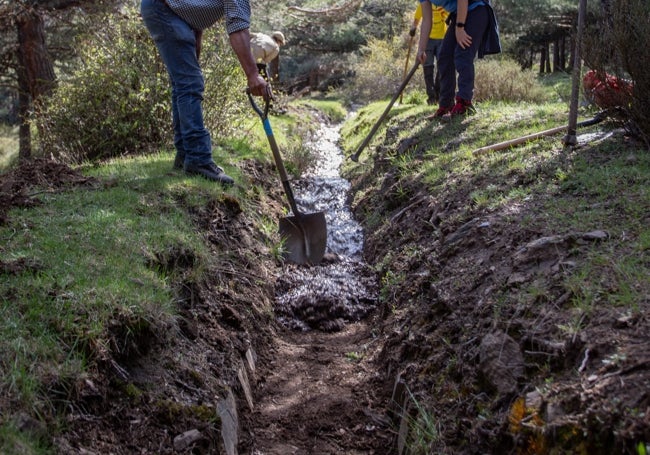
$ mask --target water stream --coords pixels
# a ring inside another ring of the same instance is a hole
[[[325,212],[328,232],[326,258],[320,265],[312,267],[288,266],[285,273],[278,281],[276,288],[276,314],[280,322],[291,329],[304,330],[316,329],[326,331],[340,331],[345,323],[360,320],[374,308],[376,301],[376,287],[374,275],[362,258],[363,230],[353,217],[348,202],[349,183],[339,175],[339,169],[344,157],[338,144],[341,124],[331,125],[324,124],[306,145],[317,158],[300,180],[292,182],[298,206],[304,213]]]
[[[375,307],[377,298],[377,287],[374,273],[362,259],[363,239],[363,229],[355,220],[348,204],[350,184],[340,176],[339,169],[345,157],[339,145],[341,124],[330,125],[324,124],[307,144],[317,159],[300,180],[291,181],[299,208],[306,213],[325,212],[328,232],[326,258],[320,265],[311,267],[288,265],[283,276],[278,279],[276,287],[276,314],[280,322],[288,328],[305,331],[314,329],[331,332],[341,330],[346,323],[361,320]],[[594,134],[588,135],[584,134],[579,137],[580,144],[601,140],[603,135]]]

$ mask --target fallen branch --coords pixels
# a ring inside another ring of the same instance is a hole
[[[567,125],[553,128],[536,133],[531,134],[514,139],[479,148],[473,151],[473,155],[479,155],[487,153],[491,151],[497,151],[537,139],[544,136],[548,136],[559,133],[568,129]],[[579,127],[590,126],[599,123],[606,117],[600,113],[592,119],[581,122],[576,125]]]
[[[419,204],[425,200],[427,196],[420,198],[402,209],[391,218],[391,223],[395,223],[401,216],[413,207]]]

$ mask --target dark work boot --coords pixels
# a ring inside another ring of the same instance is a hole
[[[226,174],[225,173],[222,168],[213,163],[206,163],[208,164],[198,165],[192,164],[184,166],[184,169],[187,174],[194,175],[200,175],[209,180],[215,181],[225,185],[231,185],[234,183],[234,179]]]

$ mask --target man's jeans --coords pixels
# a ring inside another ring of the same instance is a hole
[[[203,123],[202,103],[204,88],[204,80],[196,54],[196,38],[194,32],[188,24],[171,10],[162,0],[141,0],[141,15],[156,45],[169,74],[172,90],[172,110],[175,148],[180,158],[184,159],[185,165],[202,165],[212,162],[211,142],[210,135]]]
[[[440,106],[449,107],[454,106],[454,92],[456,84],[456,72],[458,72],[458,87],[457,96],[470,102],[473,97],[475,73],[474,62],[485,31],[488,25],[487,7],[479,6],[469,12],[465,24],[465,30],[472,38],[472,45],[465,49],[457,44],[455,33],[455,19],[451,22],[443,40],[438,62],[441,81]]]

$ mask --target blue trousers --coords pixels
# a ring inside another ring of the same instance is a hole
[[[204,165],[212,162],[212,151],[210,135],[204,125],[202,106],[205,83],[196,53],[196,38],[193,29],[161,0],[141,0],[141,15],[146,26],[155,43],[168,72],[172,91],[172,121],[174,133],[174,143],[178,157],[187,165]]]
[[[468,12],[465,24],[465,30],[472,38],[472,45],[465,49],[457,44],[456,37],[455,15],[452,16],[452,20],[446,33],[440,51],[439,61],[440,83],[440,98],[439,105],[443,107],[450,107],[454,105],[454,94],[456,87],[456,78],[458,85],[457,96],[465,100],[471,101],[473,97],[475,73],[474,62],[483,36],[488,26],[488,12],[486,6],[479,6]]]

